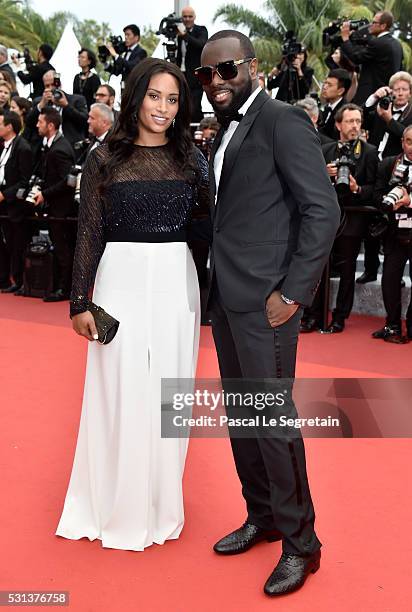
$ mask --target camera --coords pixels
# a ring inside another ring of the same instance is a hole
[[[53,81],[52,94],[55,100],[57,101],[62,99],[63,95],[64,95],[62,90],[61,89],[61,84],[60,75],[56,73]]]
[[[340,157],[334,162],[338,169],[338,170],[335,182],[335,188],[338,195],[342,195],[347,194],[350,190],[350,175],[356,166],[356,161],[354,153],[354,142],[342,143],[340,150]]]
[[[378,106],[385,110],[388,110],[390,106],[395,100],[397,98],[389,94],[381,98],[378,102]]]
[[[23,51],[22,53],[17,53],[17,58],[22,59],[23,59],[25,63],[26,69],[28,69],[32,67],[36,64],[32,58],[30,52],[30,51],[26,43],[22,43]]]
[[[74,198],[75,202],[78,203],[80,202],[80,186],[82,171],[82,166],[77,164],[71,167],[69,173],[67,177],[67,185],[70,187],[75,189]]]
[[[348,20],[340,18],[333,21],[322,31],[322,40],[323,46],[327,46],[331,45],[334,49],[341,44],[342,40],[340,34],[340,29],[345,21],[349,21],[350,31],[357,33],[351,35],[351,42],[358,44],[366,44],[368,36],[367,28],[370,26],[368,19]]]
[[[176,39],[178,31],[178,24],[182,24],[182,19],[178,17],[177,18],[175,13],[171,13],[166,17],[161,20],[158,31],[156,33],[157,35],[166,37],[167,41],[163,43],[166,53],[166,60],[173,63],[176,63],[177,44]]]
[[[123,39],[121,36],[115,36],[113,35],[109,37],[110,41],[117,54],[120,55],[128,50]],[[105,44],[98,47],[98,56],[99,60],[102,64],[106,64],[110,56],[110,53]]]
[[[28,192],[25,198],[23,194],[22,200],[23,198],[27,204],[35,205],[36,201],[35,197],[41,190],[44,183],[43,179],[36,175],[32,175],[30,179],[28,188]],[[44,209],[44,204],[36,206],[35,215],[38,216],[40,212]]]
[[[293,31],[290,30],[285,33],[284,41],[283,39],[282,53],[283,59],[288,63],[292,63],[296,58],[298,54],[302,53],[303,47],[301,43],[297,41],[297,39]]]
[[[383,197],[382,204],[382,208],[386,211],[393,211],[393,207],[403,196],[403,188],[405,188],[410,194],[412,190],[412,175],[411,166],[401,162],[396,165],[396,166],[392,174],[391,180],[389,181],[389,185],[392,189],[387,195]]]

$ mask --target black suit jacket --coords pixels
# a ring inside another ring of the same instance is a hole
[[[18,70],[17,74],[20,79],[22,83],[26,85],[32,83],[33,85],[33,90],[30,96],[33,100],[38,97],[42,96],[44,90],[43,75],[50,70],[54,70],[54,67],[47,61],[34,65],[28,69],[28,74]]]
[[[355,212],[350,212],[350,206],[374,206],[374,191],[378,161],[377,152],[375,147],[367,143],[361,142],[362,149],[360,156],[356,163],[356,168],[353,175],[357,182],[361,187],[361,194],[348,193],[348,195],[339,197],[339,201],[342,207],[346,208],[346,222],[341,235],[352,236],[364,236],[371,218],[369,213]],[[326,164],[333,162],[338,158],[338,143],[334,142],[323,145],[322,150]]]
[[[47,205],[50,207],[50,214],[54,216],[69,216],[73,211],[73,204],[74,190],[67,185],[67,176],[75,160],[74,152],[70,144],[67,139],[58,133],[53,142],[50,149],[43,152],[42,167],[42,177],[45,181],[42,192]]]
[[[393,119],[387,124],[376,112],[376,106],[370,107],[364,107],[364,127],[369,130],[369,137],[368,141],[373,145],[378,146],[387,131],[389,135],[385,148],[382,153],[382,158],[399,154],[402,150],[401,139],[404,128],[412,124],[412,102],[405,109],[397,121]]]
[[[400,42],[390,34],[379,37],[370,37],[367,46],[354,44],[349,40],[341,44],[341,50],[354,64],[361,65],[361,69],[359,78],[358,87],[352,102],[360,105],[364,104],[368,97],[380,87],[387,85],[391,76],[396,72],[401,70],[403,58],[403,51]]]
[[[322,110],[319,115],[318,128],[320,133],[336,141],[339,140],[340,134],[336,127],[335,122],[335,116],[337,111],[348,102],[343,98],[329,114]]]
[[[128,76],[133,69],[139,62],[147,57],[147,51],[138,44],[132,51],[128,60],[125,59],[125,57],[120,56],[114,61],[112,69],[110,70],[112,74],[117,75],[122,75],[122,79],[126,80]],[[126,53],[122,55],[126,56]]]
[[[182,64],[182,47],[184,40],[187,45],[185,61],[186,78],[190,87],[201,88],[201,86],[194,74],[194,70],[200,66],[201,62],[200,60],[202,51],[208,39],[208,30],[203,26],[194,25],[192,31],[186,33],[184,37],[178,37],[177,64],[180,68]]]
[[[211,214],[213,223],[212,274],[218,286],[222,301],[228,309],[239,312],[259,311],[264,309],[266,300],[275,289],[281,289],[286,296],[302,304],[311,303],[339,224],[340,212],[335,193],[326,171],[318,137],[308,116],[303,110],[270,98],[263,90],[257,96],[237,128],[226,150],[215,207],[214,157],[223,135],[222,128],[218,133],[210,156]]]
[[[32,165],[33,157],[31,149],[29,145],[25,139],[18,135],[13,141],[10,155],[4,169],[5,183],[0,189],[5,198],[5,209],[10,219],[17,222],[23,219],[25,214],[25,210],[27,207],[23,201],[16,198],[17,190],[27,188],[32,171]],[[0,205],[0,210],[4,210],[2,205]]]

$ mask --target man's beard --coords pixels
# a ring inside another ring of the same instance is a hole
[[[237,113],[237,112],[243,105],[250,96],[252,92],[252,79],[250,79],[243,89],[233,93],[232,102],[224,110],[220,111],[214,108],[217,119],[220,123],[225,122],[225,119]]]

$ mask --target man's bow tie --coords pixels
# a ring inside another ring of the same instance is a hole
[[[233,113],[232,114],[220,117],[219,116],[219,121],[221,125],[224,129],[227,129],[232,121],[240,122],[244,116],[237,111]]]

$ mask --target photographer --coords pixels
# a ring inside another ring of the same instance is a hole
[[[50,60],[53,55],[54,51],[52,47],[46,43],[43,43],[39,48],[37,52],[37,63],[34,63],[26,49],[24,53],[24,57],[26,64],[26,68],[27,74],[20,70],[16,73],[23,85],[32,84],[32,92],[30,96],[33,99],[42,96],[44,89],[43,75],[47,72],[55,68],[50,64]],[[14,54],[12,58],[13,63],[19,68],[21,64],[20,59]]]
[[[133,68],[143,59],[147,57],[147,52],[139,45],[140,37],[140,30],[138,26],[133,24],[127,26],[123,29],[125,41],[126,50],[120,55],[113,45],[110,41],[105,44],[114,61],[113,65],[108,67],[107,71],[115,75],[122,75],[123,86]]]
[[[399,154],[402,150],[401,138],[405,127],[412,124],[412,77],[408,72],[401,71],[393,74],[389,81],[389,86],[382,87],[369,97],[365,104],[365,126],[369,131],[369,142],[377,146],[380,159]]]
[[[369,28],[370,37],[366,46],[355,44],[350,40],[351,34],[349,22],[344,22],[341,28],[342,45],[341,50],[353,63],[360,66],[360,73],[357,91],[353,99],[354,103],[362,105],[374,91],[388,83],[390,76],[401,69],[403,58],[403,51],[400,42],[390,34],[393,23],[393,14],[388,11],[379,12],[374,16]]]
[[[336,189],[340,206],[346,209],[346,222],[340,235],[336,238],[333,249],[335,265],[340,274],[340,278],[335,310],[333,312],[332,321],[327,330],[330,333],[341,333],[344,329],[346,320],[349,316],[353,306],[355,282],[356,262],[360,249],[362,239],[365,234],[369,219],[367,213],[349,211],[350,206],[373,205],[373,194],[378,161],[376,148],[360,139],[362,122],[362,108],[350,103],[340,108],[335,117],[336,126],[340,134],[339,141],[326,144],[322,148],[329,175]],[[319,328],[322,307],[318,295],[311,308],[306,311],[300,331],[309,332]]]
[[[351,85],[351,76],[346,70],[340,69],[331,70],[323,83],[321,93],[321,97],[326,104],[320,114],[319,121],[319,132],[324,135],[334,140],[339,140],[340,136],[335,124],[335,115],[338,110],[344,106],[347,102],[345,97]]]
[[[67,139],[60,133],[61,117],[59,111],[52,107],[47,106],[42,108],[38,118],[37,126],[39,134],[46,142],[42,162],[42,178],[45,184],[35,197],[35,206],[46,205],[49,216],[59,220],[49,220],[49,231],[54,250],[57,266],[55,281],[55,290],[43,300],[47,302],[54,302],[68,299],[71,285],[71,277],[75,238],[73,228],[71,224],[62,220],[74,213],[74,190],[67,185],[67,177],[75,160],[73,149]]]
[[[412,178],[412,136],[412,125],[405,128],[401,141],[402,147],[402,154],[385,158],[380,164],[378,170],[375,191],[375,204],[389,216],[389,225],[384,240],[384,259],[382,281],[382,290],[384,303],[387,314],[385,327],[372,333],[372,337],[395,343],[404,343],[408,341],[402,336],[401,317],[401,284],[405,266],[408,260],[412,266],[412,215],[411,200]],[[406,315],[407,339],[412,339],[412,296]]]
[[[88,121],[89,127],[89,132],[93,137],[87,150],[86,157],[98,146],[103,143],[112,128],[114,120],[114,115],[112,110],[108,105],[101,103],[95,103],[90,108]]]
[[[181,14],[183,26],[177,28],[178,44],[176,62],[184,74],[190,88],[192,105],[192,114],[191,118],[192,122],[200,122],[203,117],[201,105],[203,93],[203,89],[194,73],[195,69],[201,65],[201,54],[208,38],[208,32],[205,26],[200,26],[195,24],[196,15],[193,8],[188,6],[183,8]]]
[[[78,58],[78,62],[81,69],[81,72],[75,76],[73,84],[73,94],[83,95],[85,97],[88,109],[89,109],[95,100],[95,95],[101,83],[99,76],[91,71],[96,67],[96,57],[94,53],[88,49],[83,48],[79,50]]]
[[[46,108],[50,107],[55,108],[61,117],[61,131],[71,145],[80,140],[84,139],[88,133],[88,114],[86,101],[84,97],[80,95],[71,95],[67,94],[61,89],[60,80],[54,71],[48,71],[43,75],[44,87],[43,97],[33,100],[33,108],[28,114],[26,120],[26,126],[29,130],[33,130],[37,125],[40,113]],[[35,134],[30,143],[37,158],[40,151],[41,145],[41,139]]]
[[[21,128],[21,120],[18,114],[7,110],[5,113],[0,115],[0,137],[5,142],[0,158],[0,214],[7,215],[7,219],[1,222],[10,264],[10,275],[13,280],[12,284],[3,290],[4,293],[14,293],[21,296],[23,289],[23,258],[26,245],[28,241],[28,227],[25,221],[25,202],[18,197],[19,190],[25,189],[28,185],[32,169],[32,153],[29,145],[23,137],[19,135]]]
[[[283,48],[284,53],[281,64],[272,69],[267,81],[267,89],[270,91],[278,86],[278,91],[276,95],[276,99],[292,103],[304,98],[309,92],[312,85],[314,70],[307,66],[307,50],[301,45],[301,52],[294,54],[286,54],[287,48],[287,41]]]

